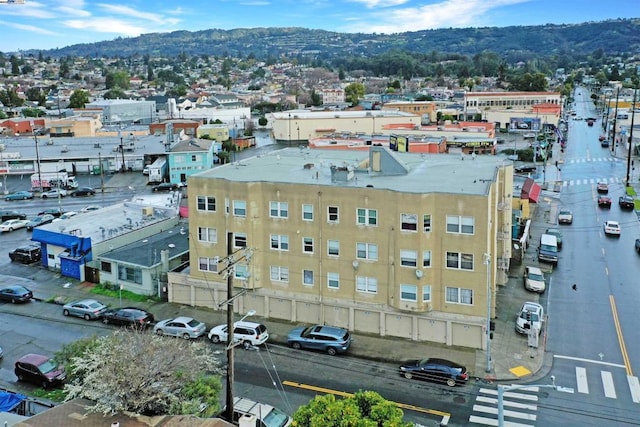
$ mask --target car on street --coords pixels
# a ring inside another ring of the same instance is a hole
[[[106,305],[99,301],[94,299],[86,299],[68,303],[63,306],[63,316],[74,316],[83,318],[86,320],[94,320],[100,318],[103,313],[109,308]]]
[[[59,189],[58,188],[43,192],[40,197],[43,199],[51,198],[66,197],[67,195],[67,191],[63,189]]]
[[[640,238],[639,238],[635,240],[635,247],[636,253],[637,251],[640,255]]]
[[[602,149],[603,148],[607,148],[611,145],[610,144],[609,140],[605,139],[604,139],[600,141]]]
[[[526,290],[542,293],[546,290],[546,284],[543,272],[540,268],[532,266],[526,266],[524,276],[524,285]]]
[[[169,183],[162,183],[152,187],[152,191],[155,192],[164,192],[175,191],[179,189],[179,187],[177,184]]]
[[[71,198],[72,197],[79,197],[90,196],[95,195],[95,191],[93,188],[89,187],[80,187],[70,193]]]
[[[101,319],[104,324],[111,324],[120,326],[124,326],[140,328],[145,328],[151,325],[155,320],[153,315],[145,310],[134,307],[123,307],[125,308],[109,309],[100,314]]]
[[[42,260],[41,259],[41,249],[39,245],[33,244],[29,244],[17,248],[10,252],[9,251],[9,256],[12,262],[19,262],[24,264],[28,264]]]
[[[251,400],[245,397],[238,397],[234,397],[233,416],[234,425],[240,424],[240,419],[244,417],[245,419],[249,416],[255,419],[255,423],[249,424],[264,427],[288,427],[292,425],[293,421],[291,417],[282,411],[267,404]]]
[[[26,226],[29,221],[25,219],[14,219],[10,220],[7,220],[0,224],[0,232],[11,232],[18,229],[26,227]]]
[[[33,199],[33,193],[32,193],[28,191],[19,191],[6,195],[4,199],[7,201],[22,200]]]
[[[611,208],[612,202],[611,198],[607,195],[599,195],[597,199],[597,203],[599,207],[604,208]]]
[[[30,353],[23,356],[15,362],[14,372],[19,381],[27,381],[41,386],[45,389],[62,384],[66,377],[64,367],[59,365],[53,359],[43,355]]]
[[[608,193],[608,184],[605,182],[600,181],[600,182],[597,183],[597,192],[600,193],[604,193],[604,194]]]
[[[2,222],[15,219],[23,219],[21,220],[27,219],[27,215],[24,213],[19,212],[14,210],[0,210],[0,222]]]
[[[609,220],[604,222],[604,231],[605,235],[619,236],[621,235],[621,231],[619,223],[616,221]]]
[[[571,211],[567,209],[560,209],[558,215],[558,223],[561,224],[572,224],[573,219],[573,215]]]
[[[269,336],[267,329],[264,325],[256,322],[239,321],[234,323],[234,328],[233,335],[234,343],[239,343],[246,349],[264,344],[268,340]],[[222,324],[214,327],[208,332],[208,338],[215,343],[226,342],[228,338],[228,329],[226,324]]]
[[[22,303],[29,302],[33,297],[32,291],[25,287],[21,285],[12,285],[0,289],[0,300],[9,302],[14,303]]]
[[[65,210],[61,208],[48,208],[38,213],[38,216],[47,215],[51,215],[56,218],[58,218],[65,213]]]
[[[352,342],[352,337],[348,330],[338,327],[323,325],[314,325],[306,327],[304,326],[293,328],[287,335],[287,344],[294,349],[308,349],[322,351],[332,355],[339,353],[345,353],[349,348]]]
[[[159,322],[153,327],[153,332],[158,335],[165,335],[179,337],[186,339],[196,339],[205,334],[206,332],[206,325],[202,322],[190,317],[181,316],[181,317],[166,319]]]
[[[44,215],[37,216],[29,220],[29,221],[26,226],[26,229],[30,231],[37,227],[47,224],[51,223],[55,217],[52,215],[48,214],[44,214]]]
[[[400,375],[408,379],[418,379],[436,382],[442,382],[451,387],[458,385],[463,385],[467,383],[469,378],[467,368],[457,363],[445,359],[435,358],[424,358],[426,359],[409,360],[404,362],[399,368]]]
[[[77,215],[79,213],[74,211],[73,211],[69,211],[64,213],[57,218],[55,218],[53,222],[57,222],[68,219]]]
[[[556,237],[557,245],[558,250],[562,249],[562,234],[559,228],[547,228],[544,234],[546,234],[551,235]]]
[[[515,329],[518,333],[527,334],[531,328],[537,329],[539,335],[541,333],[544,320],[544,309],[540,304],[533,302],[525,302],[518,313],[516,320]]]
[[[534,173],[537,172],[537,167],[534,165],[523,165],[514,168],[514,172],[518,174],[530,173]]]
[[[628,209],[630,210],[635,209],[635,202],[632,196],[626,195],[622,196],[620,196],[619,199],[618,203],[620,208],[623,209]]]
[[[85,213],[101,209],[101,206],[95,205],[89,205],[82,209],[81,208],[81,213]]]

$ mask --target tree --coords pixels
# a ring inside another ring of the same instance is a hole
[[[18,94],[16,88],[11,88],[6,90],[0,90],[0,103],[9,108],[22,106],[24,104],[24,100]]]
[[[37,101],[39,106],[44,106],[46,102],[46,98],[41,88],[37,87],[30,87],[26,92],[26,96],[28,100],[33,101]]]
[[[46,115],[43,111],[38,108],[24,108],[21,112],[22,116],[27,117],[40,117]]]
[[[106,92],[103,96],[106,99],[124,99],[126,98],[126,94],[123,90],[118,88],[114,88]]]
[[[111,335],[97,338],[81,355],[71,358],[70,372],[72,380],[65,385],[66,399],[85,398],[96,403],[87,409],[93,412],[111,413],[127,411],[139,414],[156,415],[160,414],[212,416],[219,412],[219,395],[221,389],[219,363],[205,343],[168,338],[133,330],[122,329]]]
[[[266,117],[262,116],[258,119],[258,124],[263,127],[267,125],[268,121],[268,119]]]
[[[84,108],[87,103],[89,103],[89,99],[88,92],[84,90],[80,89],[76,89],[70,97],[69,108]]]
[[[346,100],[352,104],[352,106],[356,106],[365,94],[365,86],[361,83],[351,83],[345,87],[345,96]]]
[[[356,427],[379,426],[410,427],[411,423],[403,422],[403,411],[394,404],[381,397],[378,393],[371,391],[361,391],[349,397],[337,400],[335,396],[330,394],[318,396],[306,405],[300,407],[293,416],[294,421],[298,427]]]
[[[107,89],[118,89],[125,90],[129,89],[130,85],[130,78],[129,74],[125,71],[117,71],[113,72],[109,72],[105,77],[105,85]]]

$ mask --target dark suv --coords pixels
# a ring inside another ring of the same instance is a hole
[[[27,215],[13,210],[0,210],[0,222],[2,222],[15,219],[23,220],[27,218]]]
[[[11,261],[19,262],[24,264],[28,264],[42,260],[41,259],[41,248],[36,245],[29,245],[27,246],[23,246],[15,249],[11,252],[9,254]]]
[[[27,354],[19,359],[15,364],[14,371],[19,381],[26,381],[40,385],[46,389],[50,387],[62,384],[66,376],[64,367],[60,366],[52,359],[46,356],[37,354]]]

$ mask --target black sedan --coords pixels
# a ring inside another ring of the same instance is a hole
[[[179,187],[177,184],[169,183],[162,183],[158,185],[153,187],[152,186],[152,191],[155,192],[164,192],[175,191],[179,189]]]
[[[95,195],[95,191],[93,188],[89,187],[80,187],[70,193],[71,197],[75,197],[90,196]]]
[[[55,217],[55,218],[59,218],[61,215],[65,213],[64,209],[58,208],[50,208],[42,211],[38,213],[38,216],[49,215],[51,215]]]
[[[431,358],[418,360],[410,360],[401,365],[399,369],[401,375],[408,379],[413,378],[437,382],[443,382],[452,387],[466,384],[469,378],[466,367],[460,365],[454,362],[443,359]]]
[[[635,203],[633,197],[632,197],[628,195],[624,195],[626,196],[620,196],[619,199],[619,207],[622,209],[631,209],[631,210],[635,208]]]
[[[140,328],[145,328],[151,325],[154,321],[154,316],[145,310],[134,307],[126,307],[122,308],[105,310],[101,315],[102,322],[106,324],[110,324]]]
[[[33,297],[32,291],[23,286],[19,285],[13,285],[0,289],[0,300],[7,301],[14,303],[22,303],[30,301]]]

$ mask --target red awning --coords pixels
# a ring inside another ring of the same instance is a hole
[[[521,199],[527,199],[533,203],[537,203],[541,191],[541,187],[531,178],[527,178],[522,188],[521,195]]]

